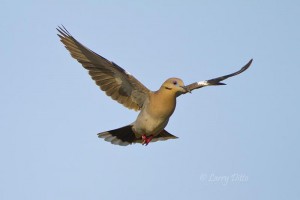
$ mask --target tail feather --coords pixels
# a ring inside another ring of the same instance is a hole
[[[98,137],[100,138],[104,138],[104,140],[112,143],[113,144],[124,146],[126,146],[133,143],[136,138],[134,133],[132,129],[132,125],[128,125],[117,129],[111,130],[106,132],[98,133]]]
[[[178,137],[171,134],[165,130],[164,130],[159,133],[161,134],[159,134],[153,138],[151,142],[162,141],[164,141],[170,139],[177,139]]]
[[[101,138],[102,138],[106,141],[116,145],[126,146],[133,143],[142,143],[142,141],[141,137],[136,137],[132,129],[132,125],[128,125],[120,128],[104,132],[100,133],[98,133],[98,137]],[[159,134],[152,139],[151,142],[162,141],[170,139],[174,139],[179,138],[169,133],[165,130],[162,130]]]

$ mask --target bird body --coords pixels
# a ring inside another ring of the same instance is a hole
[[[248,69],[252,62],[251,60],[241,69],[234,73],[209,80],[196,82],[189,85],[185,86],[182,80],[178,78],[168,78],[156,92],[151,91],[129,73],[115,63],[111,62],[87,48],[80,43],[64,28],[58,27],[60,40],[70,52],[72,56],[88,70],[91,77],[95,82],[106,94],[126,107],[140,112],[134,122],[126,126],[112,130],[98,133],[98,137],[103,138],[110,143],[124,146],[135,143],[141,143],[146,145],[150,142],[160,141],[158,140],[176,139],[177,137],[167,132],[165,128],[176,107],[176,98],[183,94],[189,93],[193,90],[207,86],[220,85],[226,85],[220,81],[239,74]]]
[[[145,103],[143,108],[140,112],[136,120],[133,124],[134,133],[135,132],[138,134],[146,134],[147,136],[152,135],[158,135],[160,131],[164,129],[168,122],[170,117],[173,113],[175,109],[176,105],[176,97],[171,91],[163,89],[164,90],[159,90],[155,92],[149,92],[149,99]]]

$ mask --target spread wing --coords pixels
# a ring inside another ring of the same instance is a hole
[[[247,64],[238,71],[227,75],[212,79],[204,81],[196,82],[186,86],[185,87],[187,90],[187,92],[191,92],[192,90],[201,88],[207,86],[225,85],[227,84],[220,82],[226,79],[237,75],[247,70],[250,66],[253,60],[252,58]]]
[[[76,40],[63,26],[56,28],[59,32],[58,36],[60,37],[61,41],[69,51],[72,57],[76,59],[82,66],[88,70],[91,77],[96,83],[108,96],[122,104],[129,109],[140,110],[150,90],[147,88],[134,77],[127,72],[116,64],[108,60],[87,48]]]

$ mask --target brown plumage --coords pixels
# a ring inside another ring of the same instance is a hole
[[[57,35],[61,38],[61,41],[69,51],[73,57],[79,62],[88,70],[91,77],[95,82],[108,96],[122,104],[129,109],[140,110],[147,95],[149,91],[146,87],[131,75],[122,68],[115,63],[111,62],[87,48],[80,43],[65,29],[60,28],[56,30],[58,30],[60,34]]]
[[[116,64],[108,60],[87,48],[76,40],[64,27],[58,29],[61,41],[69,51],[73,58],[75,58],[83,67],[87,69],[91,77],[100,88],[109,96],[129,109],[141,110],[136,120],[129,125],[109,131],[99,133],[98,136],[113,144],[124,146],[134,143],[141,143],[146,145],[150,142],[171,139],[176,139],[177,137],[167,132],[164,128],[167,126],[168,122],[176,107],[176,98],[181,95],[192,91],[192,90],[207,86],[220,85],[226,85],[220,82],[241,73],[248,69],[252,62],[251,60],[240,70],[234,73],[205,81],[196,82],[189,85],[185,86],[182,80],[178,78],[171,78],[166,80],[162,85],[159,90],[152,92],[134,77]]]

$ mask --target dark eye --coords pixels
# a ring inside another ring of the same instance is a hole
[[[175,79],[173,82],[174,85],[177,85],[178,83]]]

